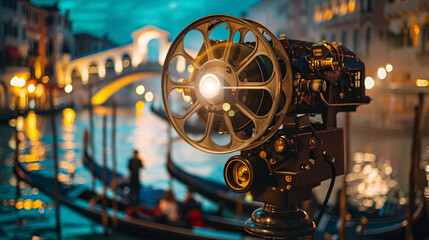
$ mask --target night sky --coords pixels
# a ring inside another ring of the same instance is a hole
[[[173,39],[185,27],[192,22],[202,17],[213,14],[226,14],[239,17],[252,6],[262,0],[249,0],[245,1],[233,0],[182,0],[178,1],[166,0],[58,0],[31,0],[31,2],[37,5],[50,5],[57,1],[62,13],[69,9],[72,22],[72,29],[73,33],[88,33],[100,37],[107,33],[110,39],[121,45],[132,41],[130,34],[135,30],[148,25],[152,25],[170,32]]]

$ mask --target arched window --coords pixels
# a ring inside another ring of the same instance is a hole
[[[155,62],[157,63],[159,59],[160,43],[159,39],[153,39],[148,42],[148,47],[147,58],[148,62]]]
[[[88,70],[88,74],[90,82],[91,80],[95,80],[98,79],[98,66],[94,63],[93,63],[89,66]]]
[[[71,73],[71,75],[72,85],[76,85],[77,83],[81,83],[81,76],[80,72],[76,69],[73,69]]]
[[[105,63],[106,75],[110,74],[115,72],[114,67],[114,63],[112,59],[107,59]]]

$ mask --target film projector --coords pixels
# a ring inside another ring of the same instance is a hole
[[[364,79],[365,75],[364,63],[352,52],[340,44],[323,41],[315,43],[276,37],[265,27],[253,21],[225,15],[213,15],[197,20],[185,28],[172,43],[165,60],[162,75],[162,87],[163,101],[169,121],[181,137],[196,149],[213,154],[222,154],[240,151],[239,155],[231,157],[225,164],[224,173],[225,182],[232,191],[239,193],[251,192],[253,199],[264,203],[263,207],[254,211],[250,219],[246,221],[245,230],[255,235],[267,238],[292,238],[310,236],[315,232],[315,224],[306,212],[296,207],[298,203],[311,198],[311,190],[321,182],[344,173],[344,155],[343,130],[337,127],[336,114],[342,111],[355,111],[358,105],[369,103],[370,99],[365,93]],[[196,52],[189,51],[184,47],[188,34],[198,35],[202,40],[199,44],[195,44]],[[191,124],[200,124],[205,129],[200,135],[190,131]],[[212,38],[213,31],[220,28],[227,32],[222,39]]]

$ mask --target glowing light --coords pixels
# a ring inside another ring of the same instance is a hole
[[[374,79],[371,77],[369,76],[365,78],[365,88],[368,89],[372,89],[374,87],[375,83]]]
[[[386,69],[387,72],[391,72],[393,70],[393,66],[391,64],[387,64],[385,69]]]
[[[193,65],[190,65],[187,67],[187,71],[190,73],[192,73],[194,69]]]
[[[35,236],[32,236],[32,240],[39,240],[39,237]]]
[[[42,84],[37,84],[36,87],[36,95],[37,97],[41,97],[43,94],[43,92],[44,88]]]
[[[416,86],[419,87],[428,87],[429,85],[429,81],[426,79],[417,79],[416,82]]]
[[[18,201],[15,206],[17,210],[18,209],[22,209],[23,208],[23,204],[22,201]]]
[[[74,120],[76,115],[73,109],[69,108],[65,108],[62,113],[63,113],[63,122],[65,125],[69,125],[73,124]]]
[[[332,19],[333,15],[332,11],[330,10],[326,10],[324,15],[325,19],[325,20],[329,20]]]
[[[70,84],[69,84],[65,86],[64,90],[67,94],[68,93],[72,92],[73,88],[74,87]]]
[[[22,78],[18,78],[17,82],[17,86],[20,87],[26,86],[25,85],[26,82],[25,79],[21,77]]]
[[[378,77],[381,79],[385,79],[387,74],[386,69],[382,67],[380,67],[377,72]]]
[[[148,91],[145,95],[145,100],[148,102],[152,102],[154,97],[153,93],[150,91]]]
[[[212,74],[207,74],[202,77],[202,78],[199,85],[199,89],[202,95],[207,98],[212,98],[216,96],[219,93],[220,89],[221,88],[219,79],[214,75]]]
[[[33,209],[40,208],[42,206],[42,202],[39,200],[37,200],[32,203],[32,207]]]
[[[348,4],[347,9],[349,13],[354,12],[356,6],[355,5],[355,0],[350,0],[350,2]]]
[[[18,77],[14,76],[10,81],[10,85],[13,86],[18,86],[18,80],[19,82]]]
[[[49,76],[43,76],[41,80],[43,81],[41,82],[45,84],[49,82]]]
[[[26,210],[30,210],[32,207],[32,201],[29,199],[25,200],[25,201],[23,205],[23,208]]]
[[[230,110],[228,113],[228,114],[230,117],[234,117],[235,115],[235,111],[234,110]]]
[[[138,85],[136,88],[136,92],[138,95],[142,95],[145,91],[145,87],[142,85]]]
[[[29,105],[30,109],[34,109],[35,107],[35,102],[32,98],[32,100],[30,100]]]
[[[32,83],[28,85],[27,89],[29,93],[33,93],[34,92],[36,88],[34,84]]]
[[[222,109],[227,112],[228,111],[230,110],[230,104],[229,103],[225,103],[222,105]]]
[[[144,107],[144,102],[142,101],[137,101],[135,105],[136,110],[142,110]]]
[[[35,76],[38,80],[41,76],[41,65],[39,61],[37,61],[36,63],[35,61],[34,68],[35,72]]]

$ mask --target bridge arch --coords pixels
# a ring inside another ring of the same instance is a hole
[[[112,95],[120,89],[134,82],[159,76],[161,75],[161,72],[157,71],[158,72],[138,72],[121,77],[118,78],[105,86],[98,91],[91,99],[92,106],[93,105],[100,105],[107,101]]]

